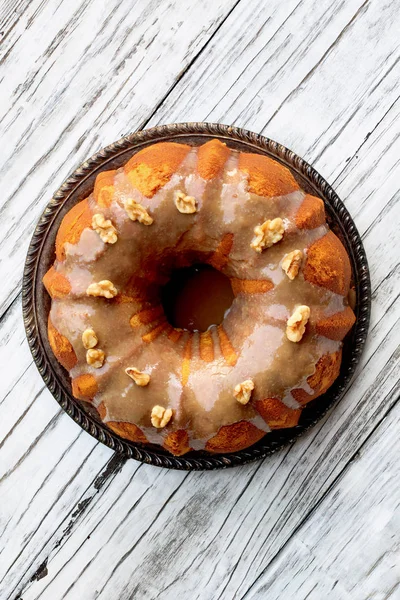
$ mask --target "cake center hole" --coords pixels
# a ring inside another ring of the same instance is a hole
[[[231,307],[234,297],[229,278],[208,265],[200,264],[188,268],[178,269],[173,272],[170,280],[164,287],[162,291],[162,302],[167,319],[172,326],[192,331],[204,332],[213,325],[219,325],[223,320],[226,313]]]

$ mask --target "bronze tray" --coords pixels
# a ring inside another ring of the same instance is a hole
[[[37,225],[28,250],[23,277],[23,315],[27,338],[36,365],[49,390],[67,414],[95,438],[119,453],[152,465],[184,470],[206,470],[241,465],[264,457],[290,443],[320,419],[343,395],[349,384],[364,347],[369,324],[371,291],[368,264],[360,236],[351,217],[343,204],[329,184],[304,160],[283,146],[265,137],[239,128],[209,123],[184,123],[161,126],[128,135],[97,153],[75,170],[50,200]],[[322,198],[325,204],[329,224],[345,245],[351,260],[356,297],[356,323],[344,341],[342,366],[339,377],[325,394],[307,405],[303,411],[298,425],[292,429],[274,430],[252,446],[239,452],[213,455],[203,452],[191,452],[182,457],[176,457],[159,447],[141,445],[122,439],[103,424],[89,404],[78,401],[72,397],[69,376],[54,357],[47,339],[47,320],[50,308],[50,299],[42,284],[42,277],[54,261],[55,236],[63,216],[75,204],[89,195],[99,172],[120,167],[137,151],[155,142],[172,141],[197,145],[216,137],[235,149],[271,156],[288,167],[304,189]]]

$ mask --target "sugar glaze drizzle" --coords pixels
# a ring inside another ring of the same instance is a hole
[[[71,283],[71,298],[52,300],[51,319],[56,328],[70,341],[79,360],[70,373],[72,378],[85,373],[93,373],[98,381],[99,390],[93,402],[97,407],[101,402],[106,410],[105,421],[121,421],[133,423],[140,427],[150,442],[159,443],[171,431],[182,429],[188,430],[191,448],[201,449],[220,427],[244,420],[267,432],[269,427],[254,408],[253,402],[266,398],[278,398],[291,408],[299,407],[291,392],[298,388],[313,393],[306,380],[315,370],[315,365],[324,354],[336,352],[342,344],[316,334],[314,327],[317,321],[344,309],[346,301],[343,297],[309,283],[301,273],[291,282],[280,266],[285,254],[299,248],[306,256],[308,247],[328,231],[326,224],[310,231],[296,228],[295,216],[306,194],[300,190],[284,196],[265,198],[249,193],[246,174],[238,170],[238,154],[232,150],[220,177],[206,182],[196,173],[197,149],[193,148],[169,182],[150,199],[132,187],[122,168],[117,170],[114,180],[114,196],[110,208],[99,208],[92,194],[88,199],[93,212],[101,212],[118,230],[118,242],[112,245],[105,244],[93,230],[85,228],[77,244],[65,244],[66,260],[54,265]],[[221,269],[227,276],[244,280],[270,280],[275,287],[265,293],[237,295],[222,325],[236,357],[235,364],[229,364],[221,348],[220,335],[216,326],[211,327],[208,334],[212,344],[213,360],[208,362],[202,358],[200,334],[186,331],[174,335],[162,315],[132,329],[130,318],[157,305],[157,297],[145,298],[150,290],[166,282],[171,271],[184,263],[209,261],[227,235],[232,241],[226,263]],[[260,254],[250,248],[254,227],[265,221],[277,217],[284,219],[285,231],[283,240]],[[312,310],[306,334],[300,343],[290,342],[285,335],[286,320],[298,304],[307,304]],[[95,370],[87,365],[81,339],[82,332],[89,327],[95,330],[106,356],[104,366]],[[126,298],[124,302],[87,297],[85,292],[89,283],[109,279]],[[124,208],[124,200],[132,198],[146,209],[155,221],[147,227],[130,220]],[[173,418],[165,429],[158,430],[151,426],[150,415],[155,403],[173,409]],[[232,393],[236,384],[250,377],[255,384],[252,400],[247,406],[236,402]],[[173,202],[176,190],[196,198],[198,211],[190,215],[179,214]],[[125,369],[133,365],[150,376],[150,385],[140,388],[125,374]],[[185,359],[189,367],[187,378],[181,376]]]

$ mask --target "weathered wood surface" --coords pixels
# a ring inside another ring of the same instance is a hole
[[[302,1],[223,0],[187,2],[63,0],[5,0],[0,7],[1,196],[0,201],[1,320],[0,357],[1,382],[0,420],[0,598],[30,600],[191,598],[196,599],[268,598],[377,600],[400,597],[399,444],[399,234],[400,133],[398,7],[392,0]],[[54,189],[85,158],[122,135],[145,125],[186,120],[206,120],[237,124],[273,137],[309,160],[336,187],[362,234],[370,264],[373,294],[372,320],[368,345],[348,393],[330,414],[294,445],[263,461],[239,469],[212,473],[182,473],[166,471],[120,459],[80,429],[62,412],[45,387],[32,361],[25,339],[21,317],[20,289],[23,260],[34,224]]]

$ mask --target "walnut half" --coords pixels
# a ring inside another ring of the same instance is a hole
[[[137,221],[142,224],[149,226],[153,223],[153,219],[144,207],[131,198],[129,198],[124,201],[124,206],[127,213],[129,217],[132,221]]]
[[[150,375],[141,371],[134,367],[129,367],[125,369],[125,373],[139,386],[142,387],[147,386],[150,380]]]
[[[278,217],[272,220],[267,220],[262,224],[255,227],[254,232],[255,236],[250,245],[256,252],[261,253],[264,249],[268,248],[277,243],[281,240],[284,234],[284,224],[282,219]]]
[[[163,428],[168,424],[172,417],[172,409],[166,409],[161,406],[157,405],[153,407],[151,414],[151,422],[154,427],[159,428]]]
[[[175,194],[175,198],[174,203],[180,213],[187,214],[194,214],[197,210],[197,204],[196,199],[192,196],[188,196],[178,190]]]
[[[96,334],[93,329],[89,328],[82,333],[82,342],[85,349],[90,349],[94,348],[97,344],[98,343],[98,339]]]
[[[86,358],[87,364],[97,369],[102,367],[104,363],[105,357],[105,352],[100,349],[88,349],[86,354]]]
[[[246,405],[250,400],[252,392],[254,389],[254,382],[250,379],[248,379],[239,384],[235,386],[234,393],[235,398],[236,397],[237,401],[244,405]]]
[[[294,280],[294,278],[298,275],[303,257],[303,253],[299,250],[295,250],[285,255],[281,263],[281,267],[287,275],[290,280]]]
[[[101,282],[95,283],[90,284],[87,289],[86,292],[87,295],[90,296],[100,297],[101,296],[109,299],[115,297],[118,292],[112,282],[108,280],[102,280]]]
[[[102,213],[95,213],[92,218],[92,228],[97,232],[104,243],[114,244],[117,240],[117,233],[115,228],[110,220],[106,220]]]
[[[310,308],[305,305],[299,305],[295,310],[288,320],[287,319],[286,335],[289,340],[293,342],[299,342],[302,338],[305,332],[305,329],[310,316]]]

